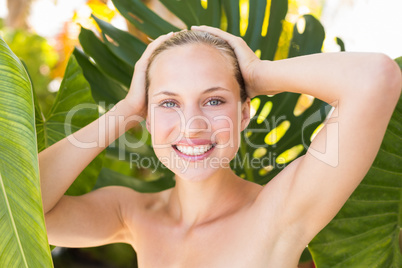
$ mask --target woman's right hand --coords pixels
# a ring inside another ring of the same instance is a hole
[[[165,41],[175,34],[172,32],[165,35],[160,36],[149,44],[139,60],[137,61],[135,65],[133,77],[128,94],[125,98],[126,103],[130,106],[133,111],[133,113],[145,119],[147,113],[145,81],[146,81],[146,71],[148,67],[150,57],[155,49]]]

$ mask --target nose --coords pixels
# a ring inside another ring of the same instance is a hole
[[[189,108],[184,111],[184,119],[185,117],[183,129],[185,138],[186,137],[192,137],[196,136],[201,132],[206,132],[211,131],[211,124],[209,119],[203,111],[198,107],[187,107]]]

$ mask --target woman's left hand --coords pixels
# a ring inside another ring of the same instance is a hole
[[[221,38],[229,43],[229,44],[234,50],[237,57],[242,74],[246,87],[246,91],[249,97],[252,98],[258,95],[261,95],[257,81],[255,81],[255,73],[259,66],[262,62],[255,54],[241,37],[238,37],[217,28],[206,26],[192,26],[190,30],[203,31],[208,32]]]

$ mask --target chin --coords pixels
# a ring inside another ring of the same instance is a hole
[[[154,151],[156,154],[160,161],[170,170],[175,174],[175,178],[179,178],[186,181],[200,181],[205,180],[211,177],[215,174],[228,168],[230,169],[229,163],[236,153],[235,149],[229,153],[227,148],[225,148],[225,155],[221,155],[221,150],[214,151],[214,146],[211,149],[199,156],[189,156],[184,154],[176,149],[174,150],[167,149]],[[221,160],[226,159],[226,164],[225,166]]]
[[[175,174],[175,180],[179,179],[185,181],[195,181],[193,182],[203,181],[208,179],[212,177],[214,173],[215,173],[219,170],[210,168],[209,169],[195,170],[188,167],[188,169],[186,170],[172,170]]]

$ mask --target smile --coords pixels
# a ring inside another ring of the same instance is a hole
[[[215,146],[212,144],[208,144],[210,145],[194,146],[189,146],[177,145],[173,145],[177,150],[184,154],[189,155],[201,155],[210,150],[210,149]]]
[[[172,146],[177,154],[181,157],[187,160],[192,161],[198,161],[203,159],[210,155],[215,147],[215,144],[210,144],[206,145],[191,146],[179,145],[172,145]]]

